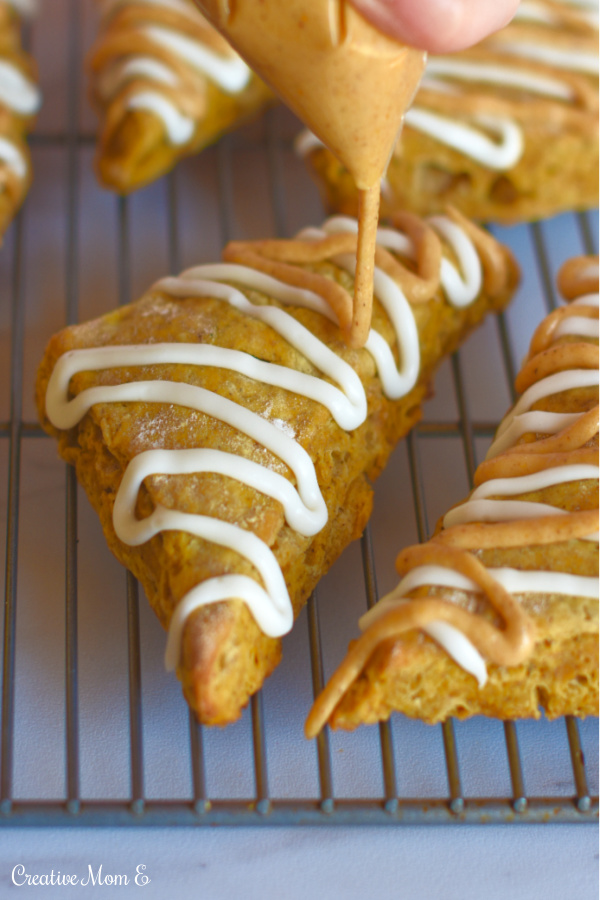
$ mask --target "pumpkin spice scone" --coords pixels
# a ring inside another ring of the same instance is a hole
[[[269,90],[203,17],[191,0],[98,0],[101,14],[101,29],[89,59],[92,98],[102,118],[96,162],[99,178],[105,186],[123,194],[136,190],[170,171],[181,158],[196,153],[219,138],[223,133],[257,113],[275,98]]]
[[[408,112],[382,184],[382,215],[387,215],[395,209],[409,209],[421,215],[435,213],[449,203],[478,221],[520,222],[550,216],[563,211],[594,208],[598,202],[598,8],[595,0],[523,0],[511,24],[476,46],[450,56],[430,56],[420,88]],[[349,172],[307,131],[298,139],[297,146],[316,180],[328,209],[354,215],[358,199]]]
[[[21,17],[32,12],[32,5],[24,0],[0,0],[0,239],[23,202],[31,183],[31,161],[26,139],[40,106],[41,97],[37,84],[37,72],[32,58],[23,50],[21,42]]]
[[[474,473],[475,488],[464,502],[448,511],[430,541],[404,550],[396,562],[402,582],[360,619],[363,632],[315,702],[306,724],[306,736],[314,737],[325,723],[346,729],[387,719],[394,710],[430,723],[479,714],[505,719],[567,715],[598,715],[598,259],[581,257],[568,261],[559,274],[560,291],[570,303],[555,310],[538,327],[515,385],[519,398],[502,422],[485,460]]]
[[[168,635],[166,663],[179,674],[185,695],[201,723],[224,724],[233,721],[280,660],[281,641],[312,589],[348,543],[360,536],[371,510],[371,481],[380,472],[396,442],[418,419],[434,368],[487,313],[505,307],[519,276],[511,254],[488,235],[452,212],[426,222],[409,215],[396,217],[395,227],[379,229],[372,326],[364,349],[351,349],[344,339],[350,328],[357,221],[340,217],[304,231],[294,239],[228,244],[221,263],[199,266],[157,282],[141,300],[94,321],[67,328],[51,340],[37,376],[37,403],[44,428],[58,439],[60,454],[76,467],[78,477],[100,517],[111,551],[137,576]]]

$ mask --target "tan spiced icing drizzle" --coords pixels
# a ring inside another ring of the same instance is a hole
[[[168,667],[177,665],[183,629],[188,615],[198,606],[234,597],[245,601],[263,632],[276,637],[288,631],[292,623],[292,607],[278,562],[269,547],[248,530],[208,517],[157,507],[149,517],[139,520],[135,513],[137,495],[144,478],[161,473],[219,472],[247,484],[281,502],[288,525],[303,535],[314,535],[324,527],[328,515],[312,460],[283,423],[275,423],[209,390],[184,383],[158,380],[92,386],[71,397],[69,385],[76,372],[175,363],[223,368],[310,398],[326,406],[340,428],[351,431],[367,418],[367,393],[354,369],[279,305],[252,303],[245,292],[257,291],[284,305],[308,308],[341,325],[350,321],[351,297],[330,278],[302,268],[302,264],[325,260],[351,270],[358,223],[345,217],[335,217],[318,229],[307,229],[292,241],[260,241],[230,244],[225,250],[223,263],[195,267],[174,278],[161,279],[152,289],[171,298],[207,297],[231,304],[237,311],[267,323],[314,365],[321,375],[314,376],[258,359],[242,351],[206,344],[179,343],[105,346],[67,352],[57,360],[46,393],[46,416],[57,429],[72,429],[95,403],[140,401],[179,404],[225,421],[271,451],[290,468],[296,484],[272,470],[226,452],[206,450],[148,450],[135,457],[128,466],[114,503],[113,520],[116,535],[125,543],[138,546],[164,530],[181,530],[235,550],[253,564],[259,579],[232,575],[209,579],[191,590],[178,604],[172,616],[167,649]],[[375,273],[377,295],[390,320],[399,350],[399,364],[383,336],[371,329],[363,352],[372,354],[386,397],[402,397],[415,385],[420,369],[419,340],[411,305],[429,301],[441,287],[449,303],[463,306],[475,301],[484,283],[491,297],[504,288],[507,267],[491,237],[461,224],[460,216],[434,218],[429,225],[411,216],[398,217],[403,230],[379,229]],[[461,271],[442,254],[442,242],[450,247]]]
[[[545,545],[578,540],[598,540],[598,510],[565,511],[544,503],[525,502],[518,497],[553,485],[598,479],[598,406],[565,416],[531,407],[568,389],[587,388],[598,385],[598,260],[580,257],[564,266],[558,279],[562,294],[573,302],[550,313],[534,334],[528,356],[515,382],[522,395],[501,424],[488,455],[475,474],[475,487],[468,499],[445,515],[441,529],[427,543],[407,548],[398,557],[397,570],[404,577],[396,589],[381,600],[361,620],[362,633],[311,709],[305,728],[308,738],[316,735],[379,646],[415,628],[424,631],[484,687],[487,677],[487,664],[513,667],[529,657],[535,640],[534,626],[517,598],[522,593],[559,593],[598,598],[598,579],[557,571],[523,571],[507,568],[486,568],[474,554],[486,549]],[[463,609],[444,596],[444,589],[483,594],[503,624],[499,628],[480,615]]]

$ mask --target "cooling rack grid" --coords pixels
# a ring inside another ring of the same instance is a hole
[[[361,541],[349,549],[320,585],[284,645],[284,662],[237,724],[220,731],[201,728],[191,719],[175,681],[161,670],[164,637],[135,582],[110,556],[93,513],[37,422],[32,400],[35,369],[49,336],[65,324],[100,314],[140,295],[155,278],[215,258],[226,239],[290,234],[324,216],[317,193],[291,147],[299,123],[279,107],[130,199],[119,199],[98,188],[93,175],[94,119],[86,100],[83,59],[94,29],[92,4],[78,0],[58,0],[44,6],[28,37],[40,64],[45,103],[32,143],[36,181],[0,255],[0,498],[3,509],[0,538],[5,572],[5,599],[0,746],[0,825],[370,824],[595,822],[598,814],[597,720],[505,723],[476,720],[433,727],[401,718],[351,734],[325,733],[315,742],[304,742],[301,726],[312,697],[340,659],[364,609],[395,584],[393,560],[399,548],[427,536],[438,515],[467,492],[471,476],[511,398],[511,383],[535,325],[557,302],[553,279],[564,258],[598,247],[597,216],[569,215],[531,226],[496,230],[515,252],[523,271],[523,283],[508,313],[486,323],[441,370],[423,420],[396,452],[377,486],[373,519]]]

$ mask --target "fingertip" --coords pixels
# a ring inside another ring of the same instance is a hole
[[[412,0],[352,0],[354,6],[380,30],[401,42],[435,53],[453,52],[472,46],[506,25],[514,15],[520,0],[421,0],[417,4]]]

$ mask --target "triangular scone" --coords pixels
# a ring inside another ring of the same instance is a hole
[[[310,738],[325,724],[348,729],[386,719],[394,710],[432,723],[479,714],[505,719],[539,716],[542,708],[549,717],[598,714],[598,260],[580,256],[564,265],[559,277],[561,292],[571,303],[554,310],[537,329],[515,386],[520,396],[499,427],[485,461],[475,470],[475,487],[465,502],[448,511],[429,542],[408,548],[399,555],[396,566],[403,579],[393,592],[380,600],[360,621],[364,631],[314,704],[305,729]]]
[[[21,24],[20,15],[31,11],[31,5],[23,0],[0,0],[0,237],[2,236],[23,202],[31,182],[31,164],[29,151],[26,142],[26,136],[33,125],[34,118],[40,107],[41,97],[37,84],[37,72],[32,58],[23,51],[21,44]]]
[[[364,350],[348,349],[336,321],[347,321],[352,309],[352,269],[356,244],[356,220],[339,218],[300,233],[295,239],[228,244],[221,264],[200,266],[156,283],[140,301],[89,323],[67,328],[51,340],[37,378],[37,402],[43,426],[59,439],[60,454],[71,463],[101,519],[110,548],[140,580],[163,626],[168,629],[167,663],[176,666],[187,699],[201,722],[220,725],[234,720],[280,659],[280,639],[320,578],[350,541],[360,536],[371,510],[371,480],[380,472],[397,440],[418,420],[434,368],[487,313],[505,306],[517,281],[517,268],[509,252],[488,235],[451,213],[428,223],[410,216],[397,217],[396,228],[380,228],[372,331]]]
[[[169,171],[183,157],[197,152],[272,101],[272,94],[201,15],[192,0],[98,0],[102,16],[101,31],[90,55],[91,89],[93,100],[102,117],[96,165],[100,179],[105,186],[125,194],[145,185]]]
[[[448,56],[430,55],[423,80],[405,122],[382,185],[382,213],[386,215],[396,209],[409,209],[421,215],[437,212],[449,202],[469,217],[482,221],[526,221],[574,209],[594,208],[598,201],[598,18],[597,3],[574,3],[567,0],[538,0],[521,4],[511,24],[473,48]],[[350,174],[308,133],[302,134],[297,143],[315,177],[328,209],[351,214],[356,212],[357,197]]]

